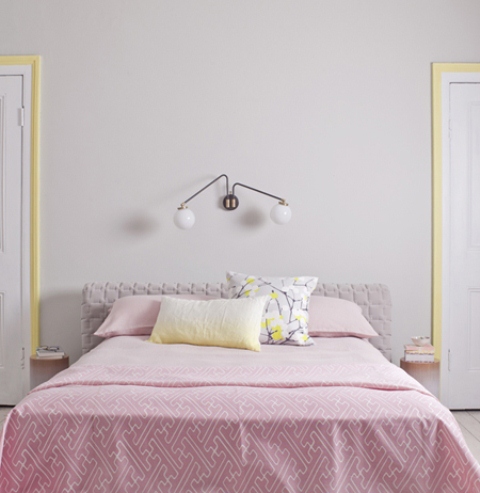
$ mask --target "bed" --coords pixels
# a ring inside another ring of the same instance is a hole
[[[177,284],[91,283],[84,287],[81,323],[83,355],[73,366],[31,392],[7,417],[1,440],[0,491],[28,493],[93,492],[225,493],[296,492],[308,493],[415,492],[480,493],[480,468],[467,448],[455,419],[429,392],[391,362],[391,303],[388,288],[382,285],[318,285],[312,295],[341,298],[356,302],[379,336],[369,341],[355,337],[317,337],[312,347],[263,346],[260,353],[236,349],[182,345],[156,345],[145,342],[147,336],[113,337],[104,341],[93,335],[106,317],[114,301],[124,296],[194,293],[227,298],[226,284]]]

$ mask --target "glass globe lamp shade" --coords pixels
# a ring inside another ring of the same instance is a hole
[[[283,204],[279,202],[273,207],[271,211],[270,216],[273,222],[280,225],[286,224],[290,221],[292,213],[290,208],[287,204]]]
[[[177,227],[181,229],[190,229],[194,225],[195,221],[195,216],[193,212],[189,209],[185,207],[186,208],[179,208],[176,212],[174,216],[174,222]]]

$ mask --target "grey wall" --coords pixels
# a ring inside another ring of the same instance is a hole
[[[430,68],[432,62],[480,61],[480,3],[476,0],[369,0],[261,1],[55,0],[2,1],[0,9],[0,54],[5,55],[38,54],[42,56],[41,173],[41,343],[61,343],[75,360],[80,355],[79,308],[83,283],[94,280],[185,281],[222,281],[226,269],[269,275],[316,274],[322,282],[383,282],[391,288],[394,306],[394,355],[397,360],[410,335],[430,332],[431,263],[431,139]],[[240,188],[241,207],[229,214],[219,208],[220,186],[204,193],[191,204],[198,222],[190,232],[176,230],[171,219],[179,203],[219,173],[288,198],[294,214],[290,224],[279,228],[267,218],[274,201]]]

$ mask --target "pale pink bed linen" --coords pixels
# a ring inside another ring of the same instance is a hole
[[[159,492],[253,493],[276,492],[320,493],[401,492],[480,493],[480,468],[466,447],[459,429],[451,413],[409,376],[393,365],[373,364],[340,364],[277,366],[223,366],[207,367],[109,366],[78,364],[31,392],[12,412],[5,423],[0,471],[0,491],[29,493],[92,492]]]
[[[312,338],[316,345],[305,347],[262,345],[260,353],[237,349],[215,347],[187,345],[160,345],[146,342],[148,336],[125,336],[106,339],[98,346],[83,356],[76,364],[125,365],[186,366],[268,366],[315,365],[336,362],[340,363],[383,364],[390,364],[383,355],[366,340],[353,337],[331,338]]]

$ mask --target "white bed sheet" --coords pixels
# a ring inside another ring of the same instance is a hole
[[[108,365],[183,366],[201,367],[216,366],[271,366],[316,365],[336,363],[358,364],[389,364],[386,358],[365,339],[350,337],[328,338],[314,337],[315,345],[306,347],[261,345],[261,352],[227,348],[188,345],[184,344],[156,344],[147,342],[148,336],[119,336],[104,340],[101,344],[81,358],[75,365]]]

